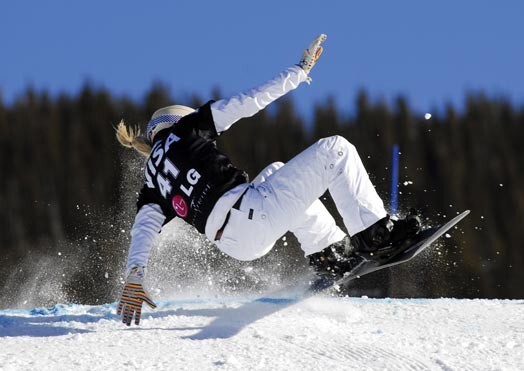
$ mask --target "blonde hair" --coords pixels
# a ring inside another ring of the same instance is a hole
[[[150,154],[152,149],[152,145],[145,135],[141,134],[139,127],[127,127],[122,119],[116,128],[116,137],[122,146],[129,148],[133,148],[141,154],[147,158]]]

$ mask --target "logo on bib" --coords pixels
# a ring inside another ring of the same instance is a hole
[[[172,206],[179,217],[184,218],[188,215],[188,206],[186,202],[183,197],[179,195],[175,195],[172,199]]]

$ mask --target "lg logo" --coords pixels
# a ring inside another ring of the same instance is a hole
[[[188,207],[186,202],[182,196],[178,195],[177,195],[172,198],[172,206],[175,211],[180,218],[185,218],[188,214]]]

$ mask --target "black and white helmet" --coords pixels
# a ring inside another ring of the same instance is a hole
[[[146,133],[148,139],[152,143],[156,134],[162,130],[170,127],[177,123],[181,118],[195,111],[194,109],[186,106],[180,105],[173,105],[156,110],[152,116],[152,117],[147,126]]]

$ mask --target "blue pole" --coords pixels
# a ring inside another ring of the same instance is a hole
[[[392,153],[391,176],[391,213],[396,215],[398,207],[398,194],[399,172],[399,145],[395,144],[393,147]]]

